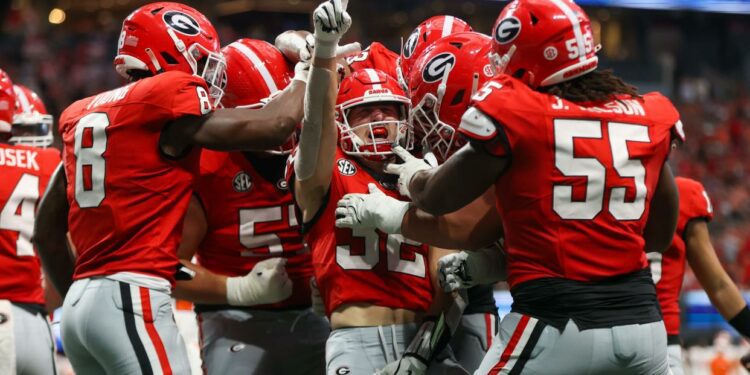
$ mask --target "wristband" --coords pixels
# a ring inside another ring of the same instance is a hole
[[[338,39],[334,40],[322,40],[318,38],[315,38],[315,43],[313,51],[314,56],[318,58],[324,58],[328,59],[336,57],[336,52],[338,45]]]
[[[730,320],[729,319],[729,324],[737,330],[741,334],[747,338],[750,338],[750,310],[746,305],[741,311]]]

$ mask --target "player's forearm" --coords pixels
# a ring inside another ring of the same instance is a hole
[[[46,275],[62,297],[65,296],[71,284],[74,270],[75,259],[69,248],[67,235],[68,227],[68,203],[66,195],[66,188],[65,175],[61,164],[56,171],[51,180],[44,197],[40,203],[34,227],[33,238],[39,256]]]
[[[177,282],[173,291],[173,296],[176,298],[203,304],[227,304],[226,276],[216,274],[200,266],[191,263],[187,261],[181,260],[182,264],[195,272],[195,276],[190,280]]]
[[[679,194],[669,165],[665,163],[662,169],[659,182],[650,203],[649,214],[644,232],[645,246],[645,252],[664,252],[671,244],[676,227],[679,214]]]
[[[438,216],[433,215],[416,208],[411,208],[404,217],[401,228],[403,235],[408,238],[442,248],[463,249],[479,249],[491,244],[502,237],[502,222],[495,206],[494,188],[486,189],[484,194],[456,212]]]
[[[305,221],[309,221],[318,210],[327,191],[331,180],[336,139],[335,126],[335,100],[337,91],[336,76],[334,72],[335,60],[316,57],[313,60],[307,90],[304,101],[304,112],[303,127],[294,163],[295,177],[295,191],[297,202],[302,210]]]

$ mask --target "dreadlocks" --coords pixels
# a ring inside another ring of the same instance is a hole
[[[612,70],[596,70],[577,78],[546,87],[540,87],[538,90],[561,98],[570,101],[578,103],[587,102],[603,102],[615,100],[617,95],[624,95],[636,98],[640,98],[636,88],[613,74]]]

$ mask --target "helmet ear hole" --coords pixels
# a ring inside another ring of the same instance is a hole
[[[512,75],[513,77],[517,79],[521,79],[524,75],[526,72],[526,70],[524,69],[517,69]]]
[[[161,54],[162,58],[164,59],[167,64],[173,65],[178,64],[178,61],[173,56],[166,52],[162,51]]]
[[[539,21],[539,19],[532,13],[530,13],[531,23],[535,26]]]
[[[465,94],[465,90],[464,89],[460,89],[453,98],[450,103],[451,106],[454,106],[460,104],[463,100]]]

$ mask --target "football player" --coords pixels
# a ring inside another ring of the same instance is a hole
[[[315,18],[315,48],[305,105],[305,116],[298,147],[290,159],[288,174],[297,205],[301,213],[302,229],[312,252],[315,277],[333,330],[326,344],[326,374],[371,374],[399,357],[416,333],[416,321],[429,307],[432,300],[432,287],[428,272],[426,247],[397,235],[386,235],[373,230],[356,231],[334,228],[336,201],[346,193],[377,190],[399,199],[393,180],[380,173],[385,160],[393,157],[391,146],[394,142],[409,147],[411,134],[408,118],[409,101],[395,79],[380,71],[369,69],[359,70],[342,81],[337,96],[335,46],[351,22],[346,12],[331,12],[333,19]]]
[[[295,144],[293,138],[278,150],[259,152],[223,152],[204,150],[201,155],[200,171],[186,216],[178,255],[186,266],[194,270],[196,274],[190,281],[177,281],[174,296],[198,303],[195,307],[200,327],[203,367],[208,374],[250,373],[255,374],[324,374],[325,358],[325,342],[330,330],[327,321],[310,310],[312,264],[309,250],[303,242],[292,200],[284,175],[286,158]],[[272,45],[261,40],[241,39],[221,49],[227,61],[227,84],[222,102],[225,108],[261,108],[267,99],[277,94],[290,83],[293,73],[282,54]],[[290,276],[270,279],[268,283],[258,279],[252,270],[264,262],[278,264]],[[227,293],[229,283],[247,283],[256,293],[236,296]],[[200,267],[189,263],[195,254]]]
[[[654,281],[666,328],[670,369],[674,375],[683,375],[680,339],[680,318],[679,297],[683,282],[686,259],[712,303],[724,318],[740,333],[746,337],[750,337],[750,312],[742,295],[730,277],[722,267],[711,243],[707,222],[713,218],[713,210],[710,200],[701,183],[691,179],[677,177],[675,181],[679,190],[680,208],[677,229],[671,246],[663,253],[649,253],[648,256]]]
[[[437,15],[429,18],[417,26],[410,34],[402,46],[401,53],[398,58],[395,65],[396,73],[396,77],[401,85],[406,91],[410,87],[408,80],[411,74],[411,68],[415,62],[426,48],[436,41],[446,36],[456,33],[473,31],[471,27],[463,20],[450,15]]]
[[[46,149],[19,144],[12,134],[19,134],[34,126],[31,121],[51,119],[38,96],[27,88],[13,85],[6,73],[0,69],[0,176],[0,265],[6,272],[0,279],[0,374],[55,374],[54,346],[45,308],[45,294],[39,260],[35,253],[31,240],[37,202],[44,192],[52,174],[60,162],[60,153],[54,149]],[[15,128],[22,128],[20,133]]]
[[[215,29],[202,13],[182,4],[162,2],[146,5],[134,11],[124,21],[114,62],[116,71],[133,82],[125,86],[75,102],[63,112],[59,123],[64,145],[64,174],[58,173],[41,206],[35,233],[45,269],[58,290],[65,296],[62,330],[65,349],[76,372],[80,374],[122,373],[185,373],[190,370],[185,348],[173,319],[170,293],[178,266],[177,247],[181,237],[182,221],[191,196],[193,179],[198,167],[199,146],[215,149],[271,149],[284,144],[301,119],[304,84],[296,80],[262,109],[213,109],[221,98],[224,85],[224,63]],[[276,267],[264,267],[254,271],[260,279],[286,275]],[[65,247],[64,234],[68,229],[78,256],[74,261]],[[228,284],[231,295],[247,292],[245,283]]]
[[[682,133],[678,114],[669,100],[657,93],[642,95],[608,71],[599,71],[588,16],[570,0],[519,0],[506,5],[493,30],[494,61],[500,74],[486,83],[472,99],[472,106],[462,117],[459,129],[470,142],[437,169],[394,146],[404,163],[387,165],[388,172],[399,174],[399,191],[412,197],[414,204],[426,213],[441,216],[467,205],[494,184],[498,211],[503,220],[510,286],[514,301],[512,312],[503,318],[498,336],[477,373],[668,373],[665,331],[644,251],[664,251],[670,243],[677,223],[678,197],[671,171],[665,162],[673,135]],[[398,203],[377,213],[396,217],[391,226],[413,226],[414,210]],[[493,238],[502,228],[490,228],[476,219],[456,228],[473,229],[473,236]],[[467,266],[457,260],[441,271],[461,275]],[[451,237],[452,230],[437,232],[431,227],[433,237]],[[409,221],[403,220],[404,212],[410,212]]]

